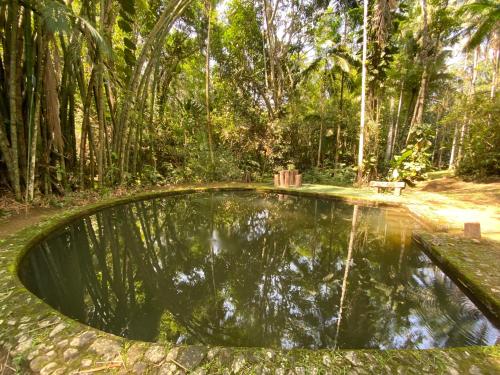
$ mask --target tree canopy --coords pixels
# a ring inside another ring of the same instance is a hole
[[[32,201],[36,196],[130,184],[148,184],[250,179],[267,182],[277,170],[292,165],[303,170],[306,182],[351,183],[374,179],[419,179],[432,169],[451,168],[462,174],[481,178],[500,174],[500,108],[497,90],[500,47],[500,6],[493,0],[454,2],[442,0],[341,0],[151,0],[8,0],[0,2],[0,191],[11,191],[18,200]]]

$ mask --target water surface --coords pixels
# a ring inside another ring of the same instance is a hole
[[[182,195],[132,203],[107,209],[76,221],[52,236],[30,252],[23,261],[19,275],[30,290],[49,304],[70,317],[102,330],[132,339],[148,341],[169,341],[180,344],[202,344],[283,348],[424,348],[495,344],[500,333],[470,300],[410,239],[415,222],[395,210],[363,207],[331,200],[249,192],[225,192]]]

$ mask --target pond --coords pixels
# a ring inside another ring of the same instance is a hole
[[[375,208],[349,204],[336,200],[252,192],[212,192],[170,196],[116,206],[77,220],[54,233],[26,255],[21,264],[20,277],[29,290],[65,315],[106,332],[136,340],[189,344],[281,348],[379,348],[435,348],[475,345],[495,345],[500,332],[462,291],[410,240],[417,223],[394,208]]]

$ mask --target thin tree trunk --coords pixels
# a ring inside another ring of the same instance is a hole
[[[12,181],[15,196],[18,201],[22,199],[20,182],[19,159],[18,150],[17,107],[18,107],[16,90],[17,86],[17,67],[18,61],[17,54],[18,50],[17,41],[18,26],[19,20],[19,6],[17,0],[12,0],[9,7],[9,18],[11,27],[10,40],[9,78],[9,100],[10,122],[11,147],[12,159],[12,177],[14,181]]]
[[[41,113],[40,106],[41,108],[42,82],[42,77],[45,60],[45,51],[43,37],[41,33],[41,26],[40,22],[37,22],[37,49],[39,56],[36,77],[35,100],[35,107],[33,131],[31,136],[29,170],[29,176],[27,186],[27,201],[30,202],[34,199],[35,174],[38,133],[40,127]]]
[[[387,139],[385,158],[385,162],[389,161],[391,157],[393,140],[395,130],[394,111],[394,97],[391,96],[390,103],[390,126]]]
[[[341,83],[339,103],[340,120],[338,121],[337,126],[335,145],[335,152],[334,163],[335,169],[337,169],[339,165],[340,146],[341,134],[341,124],[344,118],[344,112],[343,110],[344,100],[345,72],[342,71],[341,76]]]
[[[360,131],[359,137],[358,160],[357,164],[358,168],[357,175],[357,180],[358,184],[361,184],[363,179],[363,169],[364,147],[365,118],[366,102],[366,69],[367,47],[367,32],[368,10],[368,0],[364,0],[363,3],[364,8],[363,15],[363,39],[362,62],[362,76],[361,99]]]
[[[458,167],[462,160],[464,152],[464,142],[467,131],[471,121],[470,114],[468,110],[468,106],[466,104],[464,119],[460,133],[460,137],[458,145],[458,149],[456,161],[455,161]],[[469,98],[473,98],[475,93],[475,85],[477,77],[478,50],[479,48],[478,46],[474,51],[472,67],[470,87],[468,95]]]
[[[493,65],[493,74],[492,81],[491,85],[490,98],[493,99],[495,98],[497,81],[498,77],[498,73],[500,60],[500,49],[496,49],[494,54]]]
[[[456,150],[458,139],[458,124],[455,124],[455,128],[453,138],[452,147],[450,152],[450,156],[449,165],[448,169],[451,170],[455,168],[455,158]]]
[[[406,145],[408,145],[412,134],[416,127],[422,124],[426,94],[427,94],[428,79],[429,71],[428,73],[429,53],[428,51],[430,43],[428,29],[428,25],[427,4],[426,0],[421,0],[422,17],[423,16],[421,55],[421,63],[423,67],[419,91],[410,126],[406,140]]]
[[[397,112],[395,128],[393,137],[391,145],[391,152],[390,157],[391,159],[394,153],[397,140],[399,133],[399,126],[401,115],[403,99],[404,85],[404,80],[401,84],[400,94],[399,99]]]
[[[210,161],[213,169],[215,163],[213,149],[212,129],[210,107],[210,55],[211,33],[211,29],[212,7],[211,0],[206,0],[205,7],[206,7],[207,23],[206,55],[205,58],[205,99],[206,111],[207,131],[208,145],[209,147]]]

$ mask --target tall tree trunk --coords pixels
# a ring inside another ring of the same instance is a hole
[[[337,170],[339,163],[340,148],[341,134],[341,125],[344,118],[344,109],[343,111],[344,103],[344,96],[345,76],[345,72],[342,71],[341,76],[341,84],[339,102],[339,106],[340,118],[337,123],[336,135],[335,144],[335,150],[334,165]]]
[[[365,120],[366,102],[366,77],[367,41],[367,33],[368,11],[368,0],[363,0],[363,38],[362,61],[362,76],[361,99],[360,129],[359,137],[358,158],[357,166],[358,166],[357,176],[357,180],[358,184],[361,184],[363,179],[363,169],[364,147]]]
[[[404,81],[402,81],[401,84],[400,94],[399,98],[398,107],[397,111],[395,128],[394,133],[392,140],[391,147],[391,151],[389,159],[393,156],[395,149],[395,147],[399,133],[399,126],[401,114],[403,99],[404,85]]]
[[[386,163],[390,160],[391,157],[393,140],[395,129],[394,109],[395,103],[394,97],[391,96],[390,103],[390,126],[388,134],[386,148],[385,157],[384,159]]]
[[[466,105],[462,127],[460,131],[460,138],[458,144],[458,150],[456,160],[455,162],[458,167],[462,160],[464,152],[464,145],[465,137],[467,133],[471,120],[469,111],[467,105]],[[473,99],[475,92],[475,85],[477,77],[478,51],[480,47],[477,47],[474,51],[472,67],[471,76],[470,86],[469,91],[467,95],[469,97],[465,100]]]
[[[449,170],[453,170],[455,167],[455,159],[456,149],[458,141],[458,135],[459,133],[458,124],[455,124],[454,134],[453,136],[452,147],[450,153],[449,167],[448,168]]]
[[[10,43],[9,78],[9,100],[10,122],[11,149],[12,157],[12,183],[16,199],[19,201],[22,199],[20,181],[19,161],[18,142],[18,131],[17,127],[18,123],[18,115],[17,111],[18,107],[17,98],[17,70],[18,58],[17,54],[18,50],[17,37],[19,21],[19,6],[17,0],[12,0],[9,7],[9,23],[11,26]]]
[[[212,129],[210,107],[210,73],[211,75],[210,66],[210,51],[211,37],[212,7],[211,0],[206,0],[205,4],[207,19],[207,34],[206,45],[205,68],[205,99],[206,111],[207,133],[208,145],[209,149],[210,161],[213,169],[215,163],[214,158],[213,148]]]
[[[35,100],[34,109],[35,107],[33,130],[31,136],[29,170],[29,175],[27,185],[27,201],[30,202],[34,199],[35,174],[38,136],[38,133],[40,128],[41,114],[41,109],[42,81],[42,77],[44,69],[46,50],[44,47],[44,39],[42,35],[41,21],[36,22],[37,34],[38,34],[37,39],[38,64],[36,76]]]
[[[490,95],[491,99],[495,99],[497,81],[498,77],[498,73],[500,61],[500,49],[496,48],[494,52],[493,65],[493,73],[491,87]]]
[[[428,49],[430,48],[430,44],[428,28],[427,1],[425,0],[421,0],[422,15],[423,17],[421,55],[421,62],[423,70],[421,77],[420,86],[412,119],[405,143],[408,144],[413,133],[413,132],[417,126],[422,124],[426,94],[427,94],[428,79],[429,71],[428,73],[429,55]]]

